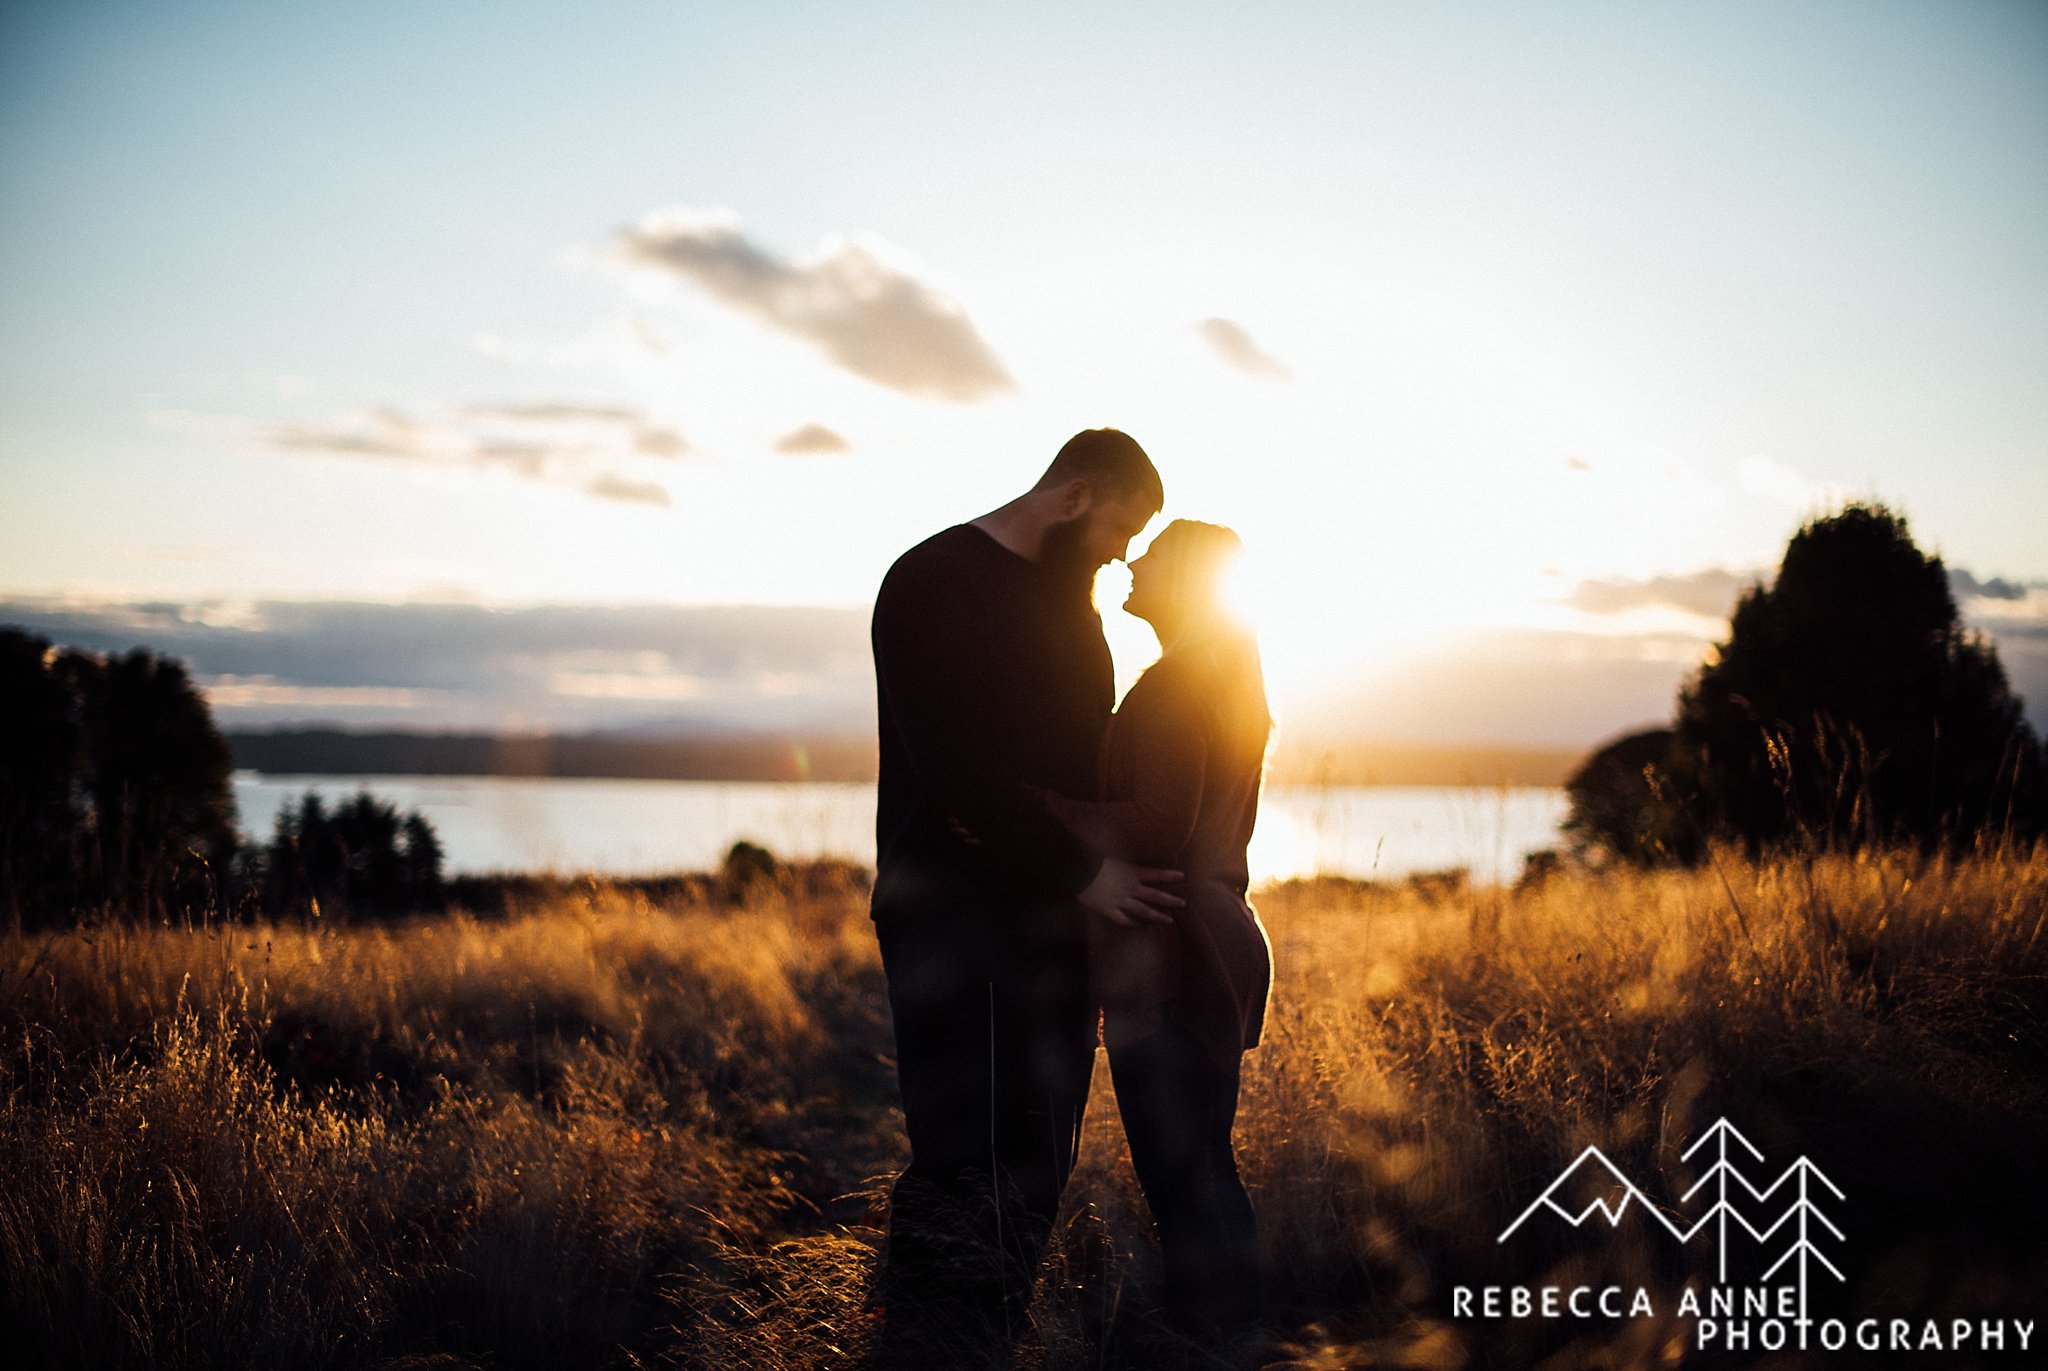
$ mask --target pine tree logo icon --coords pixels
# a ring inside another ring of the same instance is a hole
[[[1743,1171],[1745,1152],[1751,1164],[1763,1164],[1764,1154],[1723,1116],[1688,1146],[1680,1158],[1687,1162],[1711,1146],[1712,1162],[1680,1199],[1689,1205],[1704,1191],[1714,1194],[1713,1203],[1689,1223],[1661,1208],[1597,1147],[1588,1146],[1497,1238],[1502,1244],[1534,1216],[1548,1212],[1577,1229],[1597,1214],[1617,1228],[1633,1204],[1683,1245],[1705,1232],[1713,1232],[1720,1284],[1728,1284],[1731,1228],[1746,1232],[1759,1246],[1786,1232],[1793,1242],[1758,1279],[1765,1283],[1789,1266],[1794,1266],[1801,1319],[1809,1316],[1809,1279],[1821,1269],[1841,1281],[1847,1278],[1819,1243],[1845,1240],[1842,1231],[1824,1212],[1824,1203],[1845,1200],[1844,1192],[1804,1154],[1761,1189]],[[1766,1208],[1775,1202],[1789,1202],[1773,1221],[1761,1225],[1744,1212],[1744,1205]]]

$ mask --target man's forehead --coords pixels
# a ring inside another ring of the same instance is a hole
[[[1159,512],[1141,497],[1134,498],[1124,497],[1104,502],[1103,515],[1122,529],[1127,529],[1134,535],[1145,527]]]

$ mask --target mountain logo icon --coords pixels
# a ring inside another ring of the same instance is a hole
[[[1653,1217],[1668,1231],[1684,1240],[1678,1229],[1597,1146],[1589,1146],[1499,1235],[1498,1242],[1503,1243],[1536,1213],[1546,1210],[1563,1218],[1573,1227],[1580,1227],[1597,1215],[1604,1218],[1610,1228],[1619,1226],[1632,1202]]]
[[[1547,1212],[1578,1228],[1599,1217],[1611,1229],[1618,1228],[1631,1208],[1638,1208],[1681,1245],[1690,1243],[1702,1232],[1712,1231],[1721,1282],[1727,1282],[1731,1227],[1762,1245],[1784,1231],[1795,1239],[1760,1278],[1767,1281],[1789,1266],[1794,1268],[1802,1318],[1806,1314],[1809,1275],[1817,1268],[1843,1281],[1847,1277],[1819,1245],[1827,1240],[1842,1241],[1845,1235],[1821,1207],[1830,1200],[1845,1200],[1844,1192],[1803,1154],[1767,1185],[1760,1186],[1743,1173],[1744,1153],[1752,1164],[1764,1163],[1764,1154],[1725,1118],[1720,1118],[1685,1149],[1680,1160],[1689,1163],[1711,1145],[1711,1162],[1681,1198],[1687,1204],[1706,1191],[1714,1196],[1713,1203],[1690,1221],[1677,1211],[1660,1206],[1597,1146],[1587,1146],[1501,1233],[1496,1241],[1503,1244],[1534,1217]],[[1769,1223],[1756,1222],[1740,1205],[1769,1206],[1779,1196],[1790,1203]]]

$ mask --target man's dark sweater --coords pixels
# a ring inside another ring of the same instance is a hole
[[[1085,585],[1068,588],[973,525],[957,525],[908,550],[893,564],[877,595],[872,630],[879,703],[878,856],[873,912],[877,918],[1072,897],[1093,880],[1101,860],[1027,793],[1027,783],[1083,800],[1095,796],[1099,747],[1115,700],[1111,659]],[[953,828],[955,820],[979,841],[969,844]]]

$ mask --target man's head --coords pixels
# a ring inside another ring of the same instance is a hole
[[[1054,521],[1046,530],[1040,553],[1040,563],[1066,577],[1092,582],[1095,571],[1108,562],[1125,557],[1129,543],[1164,505],[1162,481],[1148,456],[1137,442],[1118,429],[1086,429],[1066,442],[1033,489],[1033,494],[1052,503]]]

